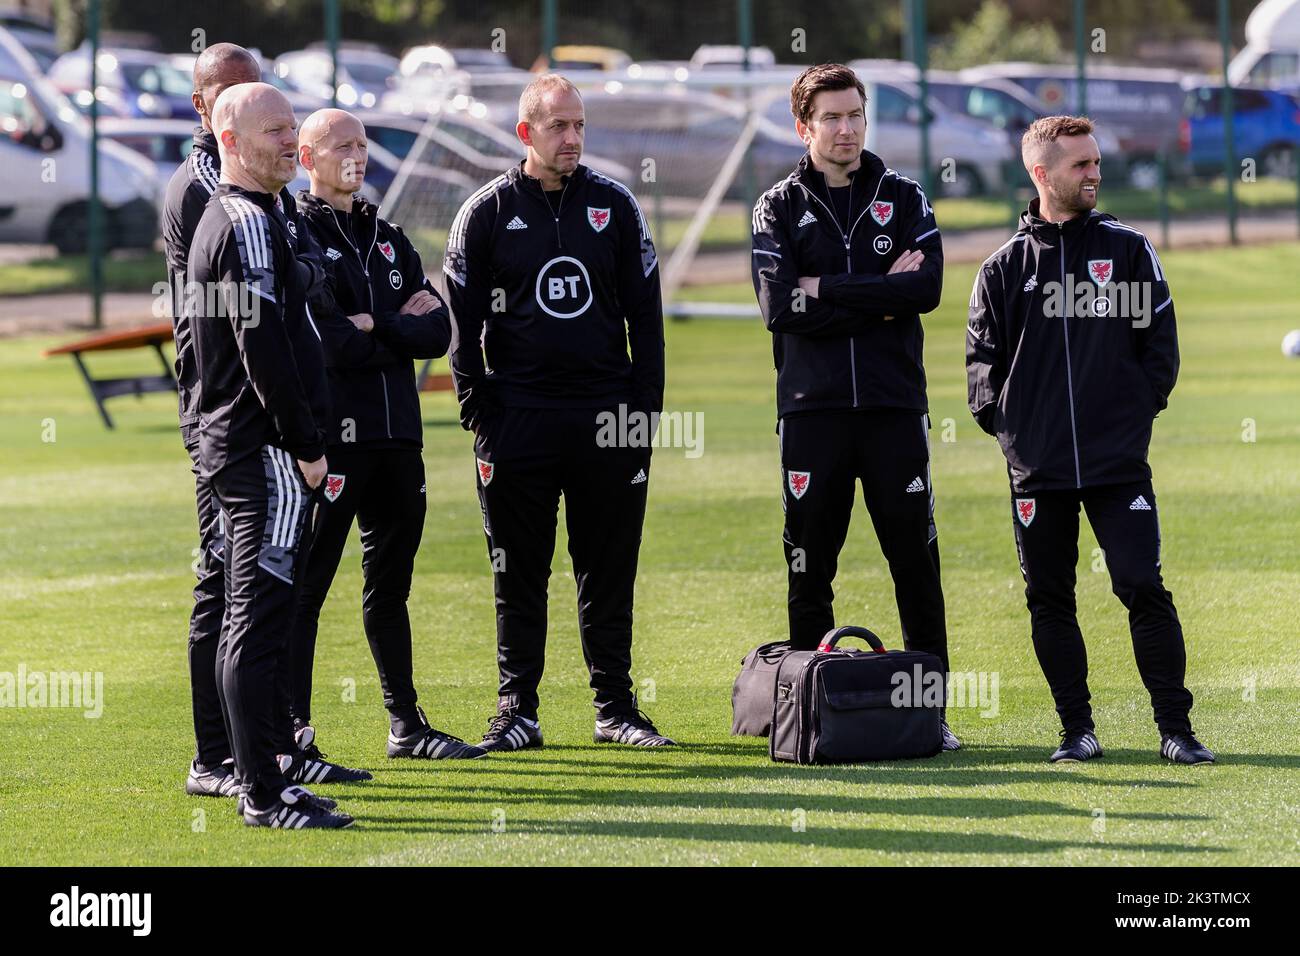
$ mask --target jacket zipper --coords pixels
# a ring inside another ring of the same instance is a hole
[[[1082,488],[1076,423],[1075,416],[1071,361],[1069,343],[1068,309],[1063,311],[1062,319],[1064,332],[1064,341],[1067,370],[1067,388],[1068,392],[1072,442],[1076,479],[1076,488]],[[1063,222],[1058,222],[1059,249],[1060,255],[1061,281],[1064,287],[1066,277],[1065,268]]]
[[[353,250],[363,268],[372,320],[375,308],[373,290],[368,269],[368,262],[377,242],[379,219],[377,213],[371,243],[364,258],[362,258],[359,249],[343,231],[332,206],[329,206],[337,231]],[[380,374],[384,400],[387,437],[392,439],[391,423],[389,412],[389,399],[386,376],[381,370]]]
[[[560,227],[560,217],[563,206],[563,200],[569,184],[567,177],[561,190],[561,195],[558,204],[553,210],[543,185],[540,180],[536,180],[542,193],[542,197],[543,201],[554,220],[558,246],[562,251],[563,245]]]
[[[808,187],[804,186],[806,192],[822,206],[829,216],[841,238],[844,245],[846,256],[846,272],[852,272],[850,235],[856,226],[856,220],[846,234],[841,227],[833,211]],[[851,384],[853,394],[852,401],[852,407],[857,408],[859,404],[858,397],[858,389],[856,377],[856,367],[854,337],[849,335]],[[851,191],[849,212],[851,216]]]

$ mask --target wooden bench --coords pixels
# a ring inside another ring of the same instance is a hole
[[[112,397],[131,394],[139,396],[149,392],[177,391],[177,385],[171,366],[162,350],[162,346],[173,339],[173,330],[170,321],[125,331],[102,334],[45,351],[45,357],[70,354],[90,391],[106,427],[112,429],[114,425],[104,405],[105,400]],[[164,370],[163,375],[143,375],[119,378],[94,378],[90,373],[83,358],[83,353],[130,349],[151,346],[158,356]],[[453,389],[452,376],[446,373],[432,374],[433,360],[426,360],[418,375],[417,384],[420,391],[449,391]]]
[[[105,407],[105,401],[109,398],[124,395],[141,395],[152,392],[177,392],[177,384],[170,364],[161,347],[173,338],[172,324],[168,322],[133,329],[97,335],[45,351],[44,356],[71,355],[93,398],[106,427],[112,429],[114,424]],[[141,375],[118,378],[94,378],[90,373],[83,358],[83,353],[132,349],[150,347],[155,351],[163,368],[163,375]]]

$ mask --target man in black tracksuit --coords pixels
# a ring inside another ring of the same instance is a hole
[[[184,312],[183,294],[189,251],[196,227],[220,178],[220,158],[210,119],[215,100],[227,87],[260,80],[256,59],[240,46],[223,43],[208,47],[196,62],[194,104],[202,123],[195,130],[192,152],[168,182],[162,220],[172,304],[181,433],[195,477],[200,536],[196,586],[190,622],[189,653],[193,713],[197,751],[186,782],[187,793],[207,795],[231,795],[238,785],[230,767],[232,755],[221,711],[216,655],[225,603],[223,556],[224,531],[210,482],[199,466],[198,385],[189,321]],[[318,284],[325,274],[309,249],[301,250],[301,281]],[[295,217],[291,199],[286,191],[282,195],[286,218]]]
[[[270,85],[249,82],[228,88],[216,101],[211,122],[223,157],[221,180],[196,228],[188,257],[184,309],[188,319],[198,383],[199,470],[210,482],[223,516],[226,605],[218,653],[224,715],[243,794],[239,805],[246,824],[288,829],[347,826],[353,821],[300,787],[288,787],[280,757],[284,752],[281,682],[315,495],[327,472],[324,429],[328,397],[319,335],[312,326],[303,288],[294,280],[298,266],[288,224],[276,196],[296,170],[295,120],[287,99]]]
[[[936,654],[948,670],[945,618],[929,462],[928,423],[921,315],[938,306],[942,280],[942,244],[933,212],[920,185],[885,167],[879,157],[862,149],[864,88],[849,68],[829,63],[804,71],[792,87],[792,111],[809,151],[791,175],[761,196],[753,212],[752,276],[763,318],[773,335],[785,519],[783,540],[788,568],[790,641],[796,648],[813,649],[834,625],[832,585],[849,525],[858,480],[892,577],[906,647]],[[961,745],[943,722],[945,749]]]
[[[209,479],[202,472],[199,460],[198,379],[189,320],[184,311],[184,290],[189,253],[195,230],[220,179],[221,159],[210,121],[216,99],[229,87],[260,80],[258,61],[243,47],[220,42],[208,47],[195,61],[193,103],[202,123],[195,128],[191,153],[168,182],[163,213],[163,233],[169,277],[182,436],[195,478],[200,544],[189,637],[189,660],[197,751],[186,780],[186,792],[196,795],[232,796],[239,786],[233,770],[233,757],[222,713],[218,645],[225,607],[224,532],[219,507]],[[288,229],[288,237],[297,262],[289,281],[306,296],[321,289],[326,273],[288,191],[281,189],[278,198]],[[281,722],[280,751],[294,756],[290,779],[319,781],[326,772],[332,781],[357,773],[342,767],[325,771],[318,754],[299,756],[289,712],[290,675],[287,670],[279,678]]]
[[[311,304],[321,332],[333,408],[327,429],[327,457],[330,463],[295,626],[293,712],[299,732],[310,723],[312,665],[319,617],[354,520],[360,525],[365,583],[362,596],[363,626],[376,664],[391,725],[388,756],[438,758],[483,756],[485,752],[429,727],[418,707],[413,679],[411,630],[407,607],[415,556],[422,536],[426,490],[422,448],[421,406],[412,360],[444,356],[451,340],[448,310],[425,275],[420,256],[399,227],[378,217],[378,208],[353,194],[364,180],[367,149],[364,125],[344,110],[326,109],[309,116],[300,132],[300,154],[311,179],[312,191],[299,193],[299,206],[323,255],[331,280]]]
[[[597,440],[601,413],[628,406],[627,416],[661,412],[664,380],[662,311],[655,248],[640,208],[626,187],[579,164],[584,123],[582,100],[570,82],[555,75],[542,75],[522,93],[517,131],[529,156],[467,200],[450,228],[444,265],[454,319],[451,364],[465,427],[475,432],[478,487],[495,584],[500,678],[498,709],[481,746],[496,751],[541,745],[537,690],[544,664],[547,592],[560,495],[565,498],[570,550],[577,582],[581,638],[598,712],[595,740],[656,747],[671,743],[637,709],[630,676],[633,592],[650,469],[650,445],[629,434],[609,443]]]
[[[1020,230],[979,269],[971,298],[967,336],[969,406],[981,428],[998,439],[1009,465],[1013,525],[1030,614],[1034,649],[1051,689],[1064,730],[1052,761],[1079,761],[1101,756],[1091,712],[1086,653],[1076,614],[1075,588],[1080,506],[1085,509],[1103,552],[1114,592],[1127,609],[1137,665],[1153,704],[1165,758],[1184,763],[1213,762],[1214,756],[1193,736],[1189,719],[1192,697],[1184,684],[1186,654],[1178,615],[1161,575],[1159,519],[1147,456],[1154,417],[1166,407],[1180,368],[1174,308],[1160,263],[1148,239],[1095,208],[1101,161],[1088,119],[1060,116],[1040,119],[1025,134],[1021,153],[1040,195],[1022,216]]]

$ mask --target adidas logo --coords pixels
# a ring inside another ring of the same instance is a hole
[[[519,230],[528,228],[526,223],[518,216],[515,216],[508,224],[506,228],[508,230]]]
[[[1031,292],[1037,286],[1038,282],[1036,275],[1032,275],[1023,287],[1023,292]]]
[[[907,493],[925,492],[925,485],[920,477],[916,477],[906,488]]]
[[[342,257],[342,253],[336,249],[332,248],[327,248],[325,254],[328,259],[333,260],[337,260]]]
[[[1130,510],[1136,511],[1141,510],[1152,510],[1151,506],[1147,501],[1144,496],[1140,495],[1130,504]]]
[[[640,469],[636,475],[631,481],[630,484],[635,485],[635,484],[644,483],[647,481],[647,476],[644,469]]]
[[[807,210],[798,222],[796,227],[802,227],[817,221],[811,210]]]

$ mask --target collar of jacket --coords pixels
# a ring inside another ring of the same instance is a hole
[[[193,148],[209,154],[216,162],[219,169],[220,159],[217,141],[213,133],[200,124],[196,126],[193,135]]]
[[[861,154],[859,167],[849,173],[851,192],[851,198],[867,187],[873,188],[885,171],[885,165],[878,156],[864,149]],[[796,174],[798,180],[830,207],[830,194],[825,175],[814,166],[810,154],[806,152],[797,165]]]
[[[235,195],[242,196],[253,202],[268,212],[276,208],[276,200],[277,196],[266,192],[249,190],[227,182],[220,182],[214,194],[220,196]]]
[[[521,160],[518,164],[514,165],[507,171],[507,175],[512,183],[536,183],[540,185],[542,181],[524,172],[524,164],[527,160]],[[562,184],[567,185],[572,182],[578,182],[586,178],[587,169],[585,165],[579,164],[571,175],[561,177]]]
[[[1030,201],[1026,210],[1021,213],[1018,232],[1028,234],[1037,238],[1045,239],[1061,236],[1073,236],[1079,234],[1094,223],[1115,217],[1100,212],[1095,209],[1061,222],[1053,222],[1043,219],[1040,214],[1040,200],[1035,198]]]
[[[332,215],[333,207],[325,200],[307,190],[300,190],[296,197],[298,207],[306,217],[315,222],[328,222],[332,224],[336,222],[336,218]],[[350,215],[364,222],[372,221],[377,215],[378,207],[358,195],[354,195]]]

